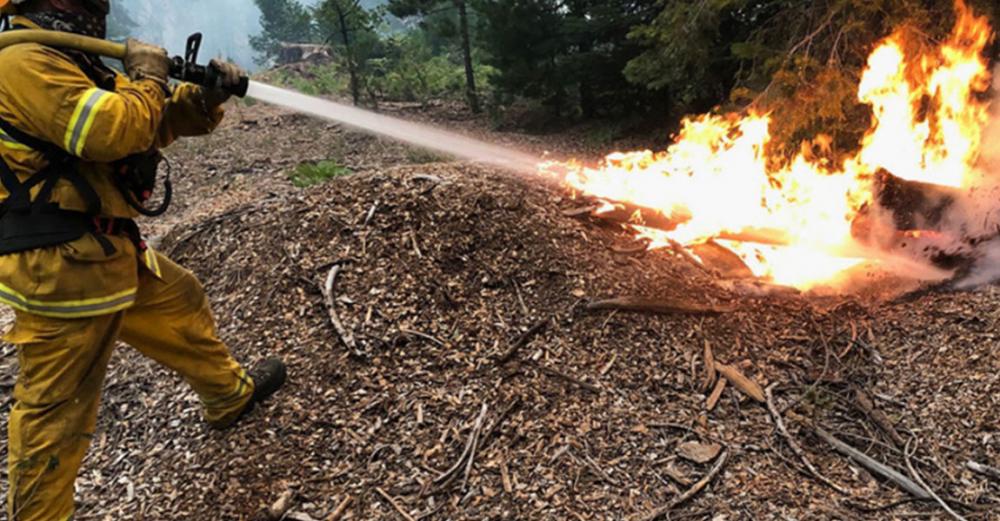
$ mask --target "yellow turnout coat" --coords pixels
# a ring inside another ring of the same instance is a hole
[[[110,163],[155,147],[165,147],[181,136],[195,136],[210,133],[223,118],[222,108],[205,109],[200,86],[180,84],[165,103],[162,89],[153,81],[132,82],[122,75],[116,76],[114,92],[100,89],[69,56],[54,49],[29,43],[0,50],[0,119],[35,137],[55,144],[82,160],[80,171],[94,188],[102,202],[101,217],[131,218],[136,216],[112,181]],[[155,255],[149,250],[139,258],[126,236],[109,236],[117,252],[109,256],[90,234],[69,244],[0,257],[0,301],[19,310],[43,316],[73,318],[102,315],[131,307],[137,291],[137,259],[155,274],[160,274]],[[24,180],[44,165],[43,156],[0,130],[0,157]],[[83,211],[87,206],[69,181],[60,180],[51,198],[61,209]],[[31,25],[26,19],[14,18],[16,24]],[[8,193],[0,186],[0,200]]]

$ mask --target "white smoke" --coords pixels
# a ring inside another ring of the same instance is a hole
[[[962,288],[969,288],[1000,280],[1000,65],[994,70],[993,83],[993,93],[992,118],[984,134],[981,159],[979,165],[981,183],[973,192],[969,202],[956,210],[966,213],[963,217],[983,236],[991,238],[975,247],[976,262],[957,285]]]
[[[187,37],[194,32],[202,32],[204,37],[200,60],[205,62],[216,57],[233,61],[243,67],[253,71],[256,67],[254,50],[250,47],[250,37],[261,32],[260,18],[261,14],[253,0],[171,0],[167,2],[160,0],[111,0],[125,10],[136,26],[131,36],[163,46],[173,55],[183,54]],[[314,7],[321,0],[299,0],[304,5]]]

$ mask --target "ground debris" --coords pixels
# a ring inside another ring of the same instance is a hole
[[[205,140],[184,141],[174,153],[178,204],[164,220],[146,226],[166,251],[200,277],[210,295],[223,337],[246,364],[280,354],[289,364],[289,386],[228,433],[209,431],[200,422],[198,398],[178,378],[127,348],[118,349],[109,374],[99,424],[78,485],[79,519],[248,519],[294,489],[294,514],[324,521],[373,519],[472,520],[636,519],[666,508],[671,519],[906,519],[943,513],[933,502],[918,502],[881,478],[850,465],[792,414],[805,416],[880,462],[903,460],[892,434],[919,433],[922,449],[911,462],[949,503],[995,507],[996,483],[963,467],[966,460],[992,464],[1000,460],[995,411],[1000,410],[1000,292],[991,286],[964,293],[929,293],[903,303],[777,291],[758,281],[738,281],[764,290],[744,291],[665,249],[625,255],[608,246],[633,243],[636,237],[620,226],[563,215],[581,202],[554,188],[492,168],[454,162],[269,108],[232,106],[233,122]],[[850,500],[803,471],[803,459],[783,444],[768,408],[756,407],[726,386],[764,402],[760,385],[775,381],[790,437],[815,469],[853,495]],[[334,158],[356,173],[301,191],[284,178],[299,163]],[[640,294],[671,309],[666,313],[631,313],[620,306],[588,307],[590,298]],[[340,266],[333,304],[358,348],[347,348],[331,323],[322,283],[335,265]],[[701,465],[678,456],[678,447],[693,441],[726,447],[712,460]],[[886,421],[876,420],[855,402],[851,386],[859,386]],[[473,455],[460,460],[485,403],[488,407]],[[432,481],[459,461],[452,485],[438,490]],[[0,359],[1,374],[14,374],[17,358],[9,348]],[[871,502],[885,505],[873,514],[849,505]],[[711,358],[718,374],[698,371],[698,361]],[[552,149],[569,150],[569,137]]]

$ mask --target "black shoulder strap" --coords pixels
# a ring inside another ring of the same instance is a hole
[[[41,153],[51,162],[65,161],[67,157],[71,157],[68,153],[52,143],[29,134],[21,130],[0,117],[0,130],[1,130],[16,141]]]
[[[31,204],[30,191],[35,185],[45,182],[35,202],[46,205],[56,183],[60,178],[65,179],[73,185],[87,206],[86,214],[95,216],[100,213],[102,205],[99,195],[91,185],[78,171],[76,158],[54,144],[31,135],[0,118],[0,128],[9,136],[20,143],[41,153],[49,164],[22,183],[0,157],[0,181],[10,195],[3,205],[6,209],[23,208]]]

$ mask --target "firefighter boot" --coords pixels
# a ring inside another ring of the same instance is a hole
[[[242,411],[229,421],[210,423],[211,428],[218,430],[224,430],[234,425],[253,410],[256,404],[266,400],[283,386],[286,380],[287,374],[286,366],[282,360],[277,358],[271,358],[260,363],[248,373],[254,383],[254,391],[251,399]]]

